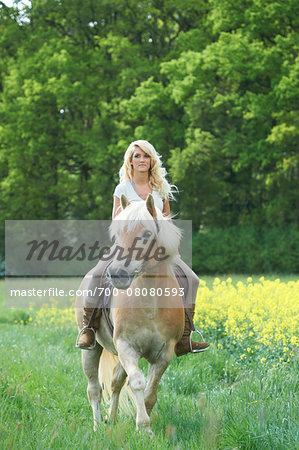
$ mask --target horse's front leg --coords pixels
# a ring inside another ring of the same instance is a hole
[[[111,399],[111,405],[109,411],[109,417],[114,421],[116,421],[119,399],[120,392],[125,382],[127,375],[121,363],[118,363],[114,370],[113,377],[111,385],[112,392]]]
[[[175,342],[172,342],[169,346],[159,357],[155,363],[149,365],[147,385],[146,386],[144,395],[147,414],[150,415],[153,408],[156,402],[157,398],[157,392],[159,383],[163,374],[167,368],[174,354],[174,350]]]
[[[144,396],[145,382],[145,378],[138,366],[140,356],[137,351],[136,352],[129,342],[120,338],[116,340],[116,347],[118,352],[118,356],[121,363],[124,369],[127,374],[130,387],[134,395],[137,413],[136,418],[136,429],[144,428],[148,432],[152,434],[150,427],[150,420],[145,407]]]
[[[100,405],[102,393],[102,389],[99,382],[99,376],[98,372],[99,368],[99,363],[101,355],[103,348],[97,343],[96,347],[92,350],[82,350],[82,361],[84,372],[86,376],[88,382],[87,391],[88,398],[93,411],[94,427],[94,431],[100,428],[101,420],[100,409]]]

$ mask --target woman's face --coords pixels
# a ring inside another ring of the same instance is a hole
[[[144,173],[142,172],[147,172],[150,170],[151,164],[151,157],[146,153],[139,147],[136,146],[133,153],[131,162],[133,169],[134,173],[139,172]]]

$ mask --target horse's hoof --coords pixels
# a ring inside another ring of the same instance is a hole
[[[154,438],[154,434],[152,430],[148,430],[147,433],[148,431],[148,435],[149,439],[153,439]]]
[[[106,415],[104,419],[104,424],[112,423],[110,424],[116,424],[117,420],[116,416],[115,418],[113,418],[109,415]]]
[[[100,431],[100,425],[102,424],[98,423],[94,423],[94,424],[93,428],[94,432]]]
[[[138,426],[137,428],[137,432],[142,433],[144,433],[145,432],[149,438],[150,439],[154,438],[154,434],[150,427],[148,426]]]

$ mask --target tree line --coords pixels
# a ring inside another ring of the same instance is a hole
[[[210,230],[252,226],[258,229],[299,229],[299,170],[298,131],[299,63],[298,54],[299,4],[294,0],[167,0],[138,1],[134,0],[91,0],[84,2],[77,0],[32,0],[31,6],[9,8],[0,0],[0,209],[2,236],[4,219],[107,219],[111,217],[112,198],[124,152],[131,141],[138,139],[148,139],[162,155],[171,182],[178,186],[180,193],[171,208],[183,219],[193,219],[194,232],[206,233]]]

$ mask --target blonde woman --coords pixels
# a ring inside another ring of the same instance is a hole
[[[119,172],[120,180],[120,184],[115,188],[112,218],[114,219],[121,210],[120,201],[121,194],[125,194],[129,202],[146,200],[148,194],[151,193],[154,199],[155,207],[160,209],[165,216],[170,216],[170,212],[169,199],[173,199],[172,187],[166,180],[166,170],[162,167],[161,158],[151,143],[144,140],[137,140],[130,144],[124,156],[124,162]],[[206,350],[210,343],[192,341],[190,346],[191,325],[190,314],[193,319],[195,307],[195,302],[199,281],[197,276],[181,258],[177,255],[174,262],[187,279],[189,283],[189,287],[188,292],[189,298],[186,304],[191,305],[191,309],[185,309],[185,327],[183,336],[174,349],[178,357],[190,352],[197,352]],[[95,338],[93,329],[97,329],[101,313],[101,309],[96,310],[88,305],[88,299],[84,299],[84,315],[83,326],[88,327],[80,331],[76,346],[85,349],[91,349]],[[100,260],[96,267],[86,275],[89,280],[88,285],[84,288],[91,289],[104,272],[107,262]],[[95,319],[92,324],[90,318],[92,314]]]

